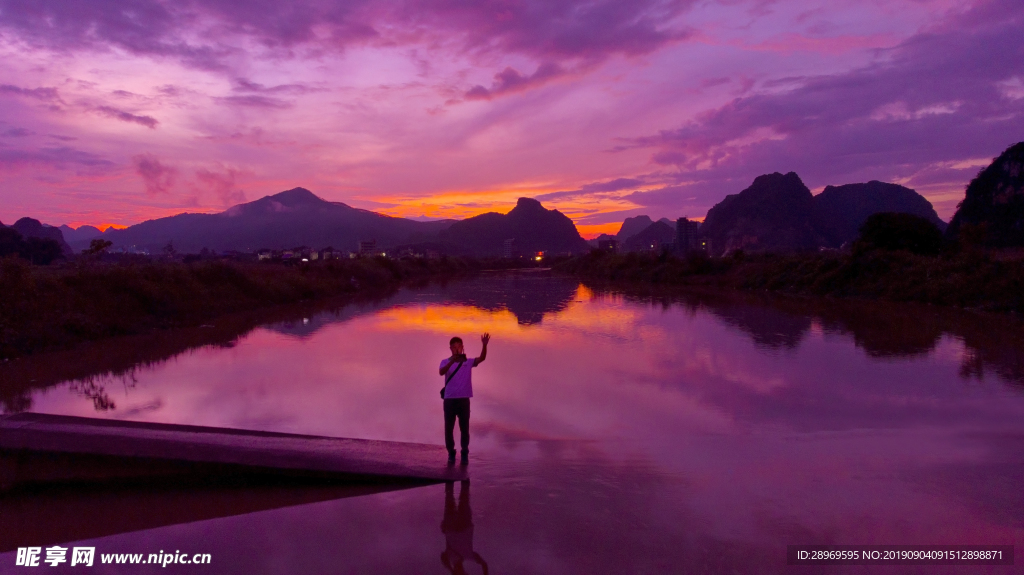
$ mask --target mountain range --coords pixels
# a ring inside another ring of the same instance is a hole
[[[700,235],[711,240],[713,253],[725,253],[740,249],[753,252],[810,250],[825,247],[837,248],[857,238],[860,228],[871,214],[883,212],[906,213],[925,218],[941,230],[947,225],[938,217],[929,201],[914,190],[899,185],[873,181],[865,183],[828,187],[815,197],[795,172],[776,173],[757,176],[750,187],[737,194],[729,195],[710,209],[699,231]]]
[[[425,246],[447,253],[472,256],[503,256],[505,240],[513,239],[516,253],[526,254],[541,251],[581,253],[589,249],[570,219],[556,210],[545,209],[538,201],[522,197],[508,214],[486,213],[460,221],[446,220],[423,222],[381,214],[322,199],[305,188],[295,188],[247,203],[237,205],[217,214],[184,214],[150,220],[122,229],[110,228],[103,233],[90,225],[75,229],[66,226],[45,228],[58,236],[62,231],[76,249],[82,250],[95,238],[111,241],[114,247],[159,253],[168,246],[181,253],[195,253],[205,248],[220,251],[252,252],[261,249],[286,249],[302,246],[318,248],[327,247],[355,251],[360,241],[374,240],[382,250],[401,246]]]
[[[61,252],[65,257],[72,255],[74,252],[71,246],[69,246],[60,230],[51,226],[44,225],[40,221],[27,217],[23,217],[10,226],[4,226],[0,222],[0,227],[8,227],[18,232],[24,239],[35,238],[54,241],[60,246]]]
[[[286,249],[301,246],[322,247],[355,250],[360,240],[376,240],[380,248],[435,239],[438,232],[452,224],[452,220],[423,222],[389,216],[349,206],[343,203],[326,201],[304,188],[299,187],[236,206],[217,214],[183,214],[146,221],[123,229],[110,229],[97,236],[110,241],[117,247],[133,247],[157,253],[170,243],[177,252],[196,253],[205,247],[217,251],[234,250],[252,252],[263,248]]]
[[[503,254],[505,241],[509,239],[514,240],[512,248],[515,253],[527,255],[542,251],[560,253],[585,253],[591,248],[579,234],[572,220],[558,211],[545,209],[538,200],[527,198],[519,198],[516,206],[507,214],[490,212],[453,223],[439,234],[442,244],[449,246],[457,254],[475,256],[499,256]]]
[[[502,256],[509,239],[514,254],[528,255],[535,252],[584,253],[600,239],[617,239],[625,251],[640,251],[656,243],[663,246],[674,241],[675,222],[666,218],[656,221],[645,215],[626,218],[615,236],[603,235],[587,244],[567,215],[545,208],[536,199],[520,198],[514,208],[506,214],[491,212],[465,219],[423,222],[385,215],[323,199],[300,187],[234,206],[219,214],[184,214],[150,220],[122,229],[108,228],[104,233],[92,226],[54,228],[24,217],[13,226],[25,237],[50,237],[59,241],[65,254],[85,248],[95,238],[110,240],[116,248],[145,250],[156,254],[169,245],[182,254],[203,250],[251,252],[262,248],[285,249],[302,246],[356,250],[359,240],[376,240],[378,248],[427,246],[432,250],[467,256]],[[709,210],[699,231],[717,254],[740,249],[747,251],[789,251],[841,246],[856,238],[860,227],[870,215],[880,212],[902,212],[924,217],[941,230],[946,227],[928,200],[913,190],[896,184],[875,181],[827,187],[815,197],[795,172],[759,175],[747,189],[727,196]],[[994,221],[991,213],[1005,214],[992,235],[1024,246],[1024,142],[1009,149],[975,179],[948,232],[954,235],[965,222]]]

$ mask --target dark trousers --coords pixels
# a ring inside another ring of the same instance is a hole
[[[452,399],[444,399],[443,404],[445,428],[445,444],[449,453],[455,453],[454,430],[455,423],[457,417],[459,425],[461,444],[461,448],[464,452],[468,452],[469,439],[470,398],[454,398]]]

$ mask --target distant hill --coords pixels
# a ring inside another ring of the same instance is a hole
[[[155,253],[171,242],[177,252],[198,252],[204,247],[217,251],[231,250],[254,251],[262,248],[283,249],[301,246],[319,247],[332,246],[339,249],[356,250],[359,240],[376,240],[378,247],[385,248],[404,243],[413,243],[437,240],[437,233],[451,225],[451,220],[423,222],[388,216],[370,211],[351,207],[343,203],[326,201],[306,189],[299,187],[236,206],[218,214],[182,214],[148,221],[122,229],[109,229],[99,236],[113,242],[115,247],[134,247]]]
[[[700,235],[711,239],[713,251],[719,254],[739,249],[747,251],[795,251],[829,247],[837,248],[857,238],[861,227],[871,215],[878,213],[906,213],[924,218],[942,230],[946,225],[938,216],[930,202],[915,191],[900,185],[875,181],[837,186],[827,186],[821,194],[814,197],[795,173],[784,174],[776,173],[757,177],[751,186],[738,194],[730,195],[710,210],[700,228]]]
[[[945,230],[946,224],[938,216],[930,202],[914,190],[896,184],[871,181],[870,182],[826,187],[823,192],[813,197],[814,207],[815,227],[824,238],[827,246],[837,247],[858,237],[860,228],[871,215],[885,212],[910,214],[924,218],[935,225],[941,230]]]
[[[589,244],[593,247],[597,247],[601,241],[612,240],[617,240],[617,236],[607,234],[602,232],[598,237],[587,240]]]
[[[76,229],[66,225],[62,225],[58,227],[61,231],[66,242],[74,248],[81,248],[88,247],[89,242],[93,239],[101,235],[102,231],[95,227],[90,225],[83,225]]]
[[[22,237],[26,239],[31,238],[48,239],[56,241],[60,247],[62,252],[65,257],[69,256],[73,254],[72,248],[66,242],[61,232],[58,228],[43,225],[40,221],[27,217],[23,217],[10,227],[14,229],[20,233]]]
[[[619,242],[623,242],[632,236],[644,230],[653,223],[652,219],[646,215],[637,216],[626,218],[620,228],[615,237]]]
[[[700,229],[700,235],[711,239],[713,252],[720,254],[740,249],[747,251],[788,251],[814,249],[824,244],[824,240],[814,226],[814,200],[810,191],[795,173],[791,172],[786,174],[776,173],[758,176],[751,186],[737,194],[730,195],[710,209]]]
[[[1007,149],[971,181],[966,190],[965,197],[954,216],[946,233],[955,238],[966,224],[977,225],[984,224],[985,228],[983,242],[994,247],[1024,246],[1024,142],[1020,142]]]
[[[641,251],[650,249],[653,244],[659,248],[673,243],[675,239],[675,228],[662,221],[653,222],[653,223],[640,232],[629,237],[623,244],[623,251]]]
[[[528,254],[539,251],[559,253],[586,253],[590,248],[580,235],[570,219],[558,211],[545,209],[538,200],[530,198],[519,198],[516,206],[506,214],[490,212],[453,223],[440,234],[441,241],[456,253],[473,256],[502,256],[505,239],[515,239],[515,251],[521,254]]]

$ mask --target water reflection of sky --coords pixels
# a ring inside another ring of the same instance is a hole
[[[941,321],[912,310],[897,327],[891,307],[880,310],[876,325],[865,310],[800,312],[744,300],[648,298],[602,293],[554,277],[506,276],[400,292],[389,302],[281,322],[250,332],[230,347],[201,348],[137,371],[130,386],[115,378],[97,378],[117,407],[103,412],[63,384],[32,393],[32,411],[432,443],[441,443],[440,379],[434,370],[452,335],[462,335],[472,356],[479,350],[478,334],[488,331],[493,338],[487,362],[474,371],[473,430],[473,518],[476,548],[494,572],[784,572],[785,545],[800,543],[1024,544],[1024,394],[1017,383],[1000,376],[1016,369],[1006,361],[974,378],[963,366],[989,350],[970,347],[975,328],[920,330]],[[96,542],[110,548],[208,548],[220,556],[228,572],[443,572],[442,485],[296,506],[106,537]]]

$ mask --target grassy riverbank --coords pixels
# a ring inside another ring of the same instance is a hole
[[[918,255],[903,251],[872,250],[854,253],[830,252],[786,255],[766,254],[711,259],[701,256],[682,258],[636,254],[619,255],[596,252],[561,262],[555,269],[581,278],[603,281],[716,287],[800,295],[871,299],[920,303],[1018,313],[1024,312],[1024,263],[1020,259],[993,252],[976,251],[935,256]]]
[[[63,267],[35,267],[17,258],[0,259],[0,354],[0,360],[47,350],[63,349],[80,342],[116,336],[146,333],[156,329],[201,325],[217,317],[236,312],[327,297],[385,294],[405,282],[419,278],[454,277],[483,269],[485,262],[450,258],[435,260],[389,260],[381,258],[327,261],[311,265],[292,265],[214,261],[189,263],[161,262],[126,265],[70,264]]]

